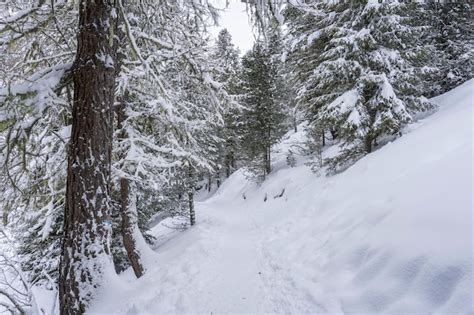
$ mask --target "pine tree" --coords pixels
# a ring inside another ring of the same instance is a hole
[[[216,78],[222,85],[227,94],[223,96],[223,127],[217,130],[223,140],[219,155],[218,168],[222,167],[225,177],[229,177],[236,169],[239,149],[238,128],[238,120],[241,113],[241,109],[238,97],[238,75],[240,66],[239,53],[232,42],[231,34],[226,29],[222,29],[219,34],[216,43],[215,51],[213,55],[217,64],[217,73]],[[217,177],[220,178],[220,170],[217,170]]]
[[[438,65],[437,85],[439,86],[439,90],[434,90],[431,95],[437,95],[446,92],[473,77],[474,69],[474,45],[473,47],[474,33],[473,14],[470,1],[444,1],[440,2],[428,1],[426,5],[428,17],[431,28],[427,31],[429,34],[428,38],[429,44],[433,44],[436,49]]]
[[[295,128],[298,121],[298,115],[296,109],[295,96],[295,92],[292,85],[292,77],[290,72],[291,70],[288,63],[285,62],[286,54],[283,41],[283,36],[280,24],[274,23],[271,27],[266,30],[266,48],[269,54],[273,81],[273,99],[279,109],[284,116],[284,120],[282,128],[287,129],[292,127]]]
[[[280,105],[275,99],[276,80],[273,65],[269,54],[263,43],[257,42],[251,51],[244,56],[242,62],[243,67],[242,74],[242,83],[243,101],[245,108],[243,112],[242,121],[243,132],[242,139],[242,144],[244,153],[248,161],[248,165],[254,174],[263,179],[271,172],[271,151],[272,145],[278,141],[283,131],[284,114]]]
[[[372,151],[381,137],[397,136],[405,125],[412,120],[412,114],[432,108],[420,91],[421,53],[416,44],[416,38],[419,27],[411,27],[412,20],[408,12],[413,9],[410,5],[400,4],[376,3],[369,1],[354,1],[356,2],[314,3],[311,10],[306,9],[301,12],[288,12],[295,17],[289,24],[294,40],[292,44],[294,50],[293,63],[298,74],[298,100],[305,109],[312,129],[315,141],[324,143],[327,132],[340,144],[340,154],[328,160],[330,172],[334,172],[349,165],[362,156]]]

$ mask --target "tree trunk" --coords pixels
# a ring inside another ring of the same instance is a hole
[[[137,278],[141,277],[144,273],[144,268],[142,264],[140,252],[137,246],[136,236],[137,238],[141,232],[138,227],[138,217],[136,205],[136,197],[130,184],[128,179],[121,177],[120,184],[121,201],[122,233],[123,243],[126,250],[127,256],[134,272]]]
[[[210,172],[208,172],[208,182],[207,189],[208,187],[208,192],[211,192],[212,186],[212,176]]]
[[[195,218],[194,199],[194,194],[193,175],[192,167],[189,163],[188,176],[189,180],[188,195],[188,202],[190,214],[190,224],[192,227],[195,223]]]
[[[269,146],[267,149],[266,147],[265,160],[265,170],[266,174],[269,174],[271,171],[271,149]]]
[[[7,209],[3,209],[2,216],[2,222],[4,226],[7,226],[8,224],[8,211]]]
[[[231,152],[230,161],[229,176],[226,177],[228,177],[234,172],[235,168],[235,154],[233,151]]]
[[[371,153],[372,151],[372,144],[373,140],[372,136],[368,135],[367,135],[364,140],[365,149],[366,153]]]
[[[226,159],[226,163],[225,174],[226,178],[230,177],[231,171],[230,161],[230,157],[227,157]]]
[[[137,278],[141,277],[144,273],[144,269],[140,257],[141,255],[137,245],[137,237],[140,237],[140,231],[138,225],[138,215],[136,205],[136,198],[133,187],[131,187],[129,179],[123,177],[120,179],[121,213],[122,222],[121,229],[122,239],[127,255],[127,257]],[[119,105],[116,109],[117,119],[117,127],[119,130],[123,128],[123,123],[127,118],[125,108],[125,104],[121,98],[119,98]],[[119,136],[120,139],[124,139],[128,138],[128,133],[123,129]]]
[[[190,215],[190,224],[192,227],[195,223],[195,217],[194,200],[194,193],[190,190],[189,189],[188,195],[188,199]]]
[[[235,168],[235,164],[234,153],[235,152],[231,151],[227,153],[225,159],[225,173],[227,179],[232,173]]]
[[[109,33],[111,21],[111,5],[105,0],[81,0],[79,10],[79,28],[77,38],[77,52],[73,70],[74,96],[72,129],[68,153],[68,162],[66,196],[64,215],[64,232],[60,266],[59,287],[60,314],[83,314],[100,284],[105,272],[113,269],[109,246],[110,240],[110,214],[111,204],[109,191],[113,126],[114,79],[113,50],[109,43]]]

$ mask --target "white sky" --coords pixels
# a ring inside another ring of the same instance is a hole
[[[217,35],[222,28],[227,28],[232,37],[233,43],[239,48],[242,55],[247,51],[251,49],[254,41],[254,36],[251,28],[246,10],[246,5],[239,0],[229,0],[229,6],[221,14],[219,21],[219,26],[211,30],[214,37],[217,37]],[[226,0],[213,0],[215,6],[219,8],[226,8]]]

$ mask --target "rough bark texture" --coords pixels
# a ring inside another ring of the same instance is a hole
[[[144,268],[141,262],[140,253],[137,247],[136,237],[135,233],[140,233],[138,226],[138,219],[135,196],[131,191],[129,180],[125,178],[121,178],[120,183],[121,202],[122,232],[123,243],[126,250],[127,256],[137,278],[141,277],[144,273]]]
[[[68,155],[68,165],[65,212],[64,217],[64,234],[60,268],[59,290],[60,314],[83,314],[86,308],[101,280],[105,271],[112,263],[109,255],[110,211],[111,206],[109,192],[113,123],[114,79],[113,50],[109,42],[109,35],[111,20],[111,4],[105,0],[81,0],[79,11],[79,28],[77,38],[77,52],[73,70],[74,96],[72,129]]]
[[[137,246],[137,242],[136,238],[140,232],[138,226],[138,218],[135,195],[132,187],[131,187],[129,179],[122,177],[120,181],[121,211],[121,216],[122,222],[121,231],[123,243],[127,254],[127,256],[137,278],[141,277],[144,273],[144,268],[141,262],[140,256],[140,252]],[[119,107],[117,105],[117,124],[119,129],[123,129],[123,123],[127,118],[125,108],[125,104],[121,99]],[[119,136],[121,139],[125,139],[129,136],[124,129]]]

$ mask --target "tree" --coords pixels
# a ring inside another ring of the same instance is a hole
[[[340,147],[340,153],[327,161],[331,173],[349,165],[362,156],[371,152],[378,145],[377,140],[384,136],[392,137],[400,134],[403,127],[412,120],[413,114],[433,107],[422,95],[420,74],[423,70],[423,47],[417,47],[416,38],[420,28],[412,25],[413,21],[409,13],[413,8],[411,4],[393,4],[356,1],[351,3],[337,2],[333,3],[317,2],[301,8],[293,8],[287,13],[289,18],[289,32],[293,38],[291,44],[294,52],[293,59],[294,70],[297,74],[298,94],[298,101],[304,109],[315,141],[324,143],[328,131]]]
[[[138,198],[137,213],[129,216],[138,216],[138,221],[159,211],[169,211],[171,215],[181,208],[181,203],[187,193],[188,163],[193,169],[193,178],[214,168],[217,144],[220,140],[215,133],[216,126],[222,123],[221,113],[222,85],[213,79],[214,67],[210,61],[210,53],[207,43],[206,27],[212,22],[213,8],[205,2],[192,1],[180,3],[171,2],[157,8],[153,7],[131,6],[126,10],[120,8],[120,12],[123,17],[127,42],[123,68],[119,78],[118,91],[123,103],[124,118],[119,127],[116,147],[119,158],[114,165],[118,176],[126,179],[135,187],[128,192]],[[146,15],[148,19],[138,20],[133,18],[138,14]],[[177,191],[178,199],[170,191]],[[140,233],[133,233],[136,237],[140,237]],[[179,181],[182,185],[174,184]],[[141,250],[135,247],[135,251]]]
[[[81,1],[81,11],[72,3],[33,1],[9,2],[0,21],[1,72],[10,74],[2,78],[0,127],[3,156],[1,177],[7,179],[10,185],[1,189],[6,193],[1,203],[12,210],[4,218],[20,237],[20,247],[25,250],[23,262],[36,281],[49,277],[56,278],[56,264],[59,253],[61,230],[65,230],[60,286],[62,312],[79,312],[85,309],[110,262],[108,238],[111,228],[120,220],[129,260],[137,259],[131,255],[138,249],[145,220],[158,210],[160,193],[169,179],[180,174],[172,170],[182,167],[187,159],[201,172],[201,167],[211,168],[216,149],[206,152],[204,144],[219,140],[210,131],[221,121],[219,95],[221,87],[210,75],[213,71],[208,61],[209,53],[206,49],[206,27],[216,18],[216,12],[207,1],[160,2],[159,6],[116,2],[114,8],[107,2]],[[117,107],[116,133],[113,135],[113,106],[115,95],[122,105]],[[109,220],[112,204],[120,204],[119,220]],[[67,184],[65,166],[66,142],[70,140]],[[37,267],[42,260],[48,261],[47,274]],[[63,223],[64,190],[67,190],[66,209]],[[77,17],[80,22],[76,45],[75,38]],[[22,57],[23,62],[17,63],[15,53]],[[118,193],[112,201],[112,187]],[[83,255],[76,255],[75,251],[84,249]],[[84,282],[84,286],[78,287],[78,282]],[[96,270],[98,278],[91,276]]]
[[[243,150],[247,159],[251,169],[262,178],[263,178],[271,172],[271,148],[279,139],[282,133],[282,125],[284,117],[280,104],[275,101],[276,75],[269,53],[261,42],[257,42],[251,51],[244,56],[242,62],[242,86],[244,109],[242,117],[243,133],[242,138]]]
[[[75,48],[74,33],[76,22],[76,9],[72,3],[52,3],[47,5],[42,1],[10,1],[0,5],[0,47],[1,53],[0,72],[5,74],[1,79],[0,100],[0,133],[1,169],[0,176],[5,185],[1,187],[2,193],[0,199],[6,224],[19,245],[17,252],[22,266],[32,283],[49,283],[48,277],[57,279],[64,205],[64,192],[66,184],[66,146],[70,132],[70,107],[72,103],[72,94],[71,89],[72,79],[71,66]]]
[[[474,36],[471,3],[468,1],[444,1],[440,2],[428,1],[425,5],[428,22],[431,27],[428,31],[428,44],[432,44],[436,48],[438,75],[435,84],[440,87],[431,93],[433,96],[444,93],[472,78],[474,70],[474,65],[473,46],[472,41]]]
[[[120,47],[114,47],[119,53],[114,61],[117,100],[125,106],[122,118],[117,111],[112,155],[114,206],[114,235],[121,239],[114,238],[114,253],[125,251],[120,231],[124,222],[137,223],[141,232],[146,232],[146,220],[158,211],[161,191],[171,176],[179,176],[171,171],[180,164],[183,156],[190,155],[193,148],[203,144],[197,141],[191,141],[192,145],[184,145],[185,133],[193,137],[195,125],[193,116],[187,114],[191,104],[201,111],[201,116],[209,119],[200,126],[210,126],[210,120],[219,121],[218,95],[222,90],[209,74],[214,70],[208,63],[209,53],[206,49],[206,28],[213,20],[214,14],[212,5],[190,1],[181,3],[167,2],[157,7],[131,4],[125,6],[120,2],[112,13],[118,17],[113,24],[114,36],[120,37]],[[25,269],[35,283],[45,281],[50,277],[57,280],[57,266],[59,260],[66,180],[66,146],[70,136],[71,112],[73,88],[71,67],[76,48],[75,33],[78,12],[72,3],[23,2],[8,2],[8,15],[1,19],[2,61],[0,71],[9,75],[2,77],[0,139],[3,151],[1,176],[10,184],[3,187],[1,202],[5,209],[4,218],[19,241],[19,249]],[[202,88],[197,92],[205,96],[199,105],[180,97],[182,80],[175,80],[172,76],[187,77],[189,81]],[[121,207],[122,200],[137,200],[137,220],[121,220],[122,213],[117,208],[129,209],[134,207]],[[120,178],[126,178],[133,198],[120,197]],[[17,63],[15,54],[19,54],[24,62]],[[146,15],[148,19],[135,19],[141,15]],[[128,266],[128,262],[121,261],[121,267]],[[135,231],[135,224],[127,224]],[[140,237],[140,233],[133,233],[133,237]],[[210,159],[216,154],[207,154]]]
[[[116,20],[112,14],[112,5],[107,1],[85,1],[80,1],[79,14],[79,28],[77,36],[77,49],[76,58],[73,66],[74,96],[71,137],[68,152],[68,169],[64,218],[64,235],[60,269],[59,288],[60,310],[62,314],[84,313],[88,304],[92,298],[111,264],[110,247],[111,217],[110,180],[112,156],[113,116],[115,77],[114,61],[115,57],[113,35],[111,23]]]
[[[238,120],[241,113],[241,108],[238,98],[238,77],[240,65],[239,53],[232,42],[231,34],[226,29],[222,29],[219,33],[216,44],[215,51],[213,54],[217,64],[216,71],[216,80],[220,82],[224,91],[228,93],[223,95],[223,127],[218,130],[218,133],[223,140],[222,145],[219,151],[218,169],[222,164],[225,177],[229,177],[237,168],[236,163],[238,156],[239,147],[238,130]],[[220,170],[217,170],[217,176],[220,177]]]

